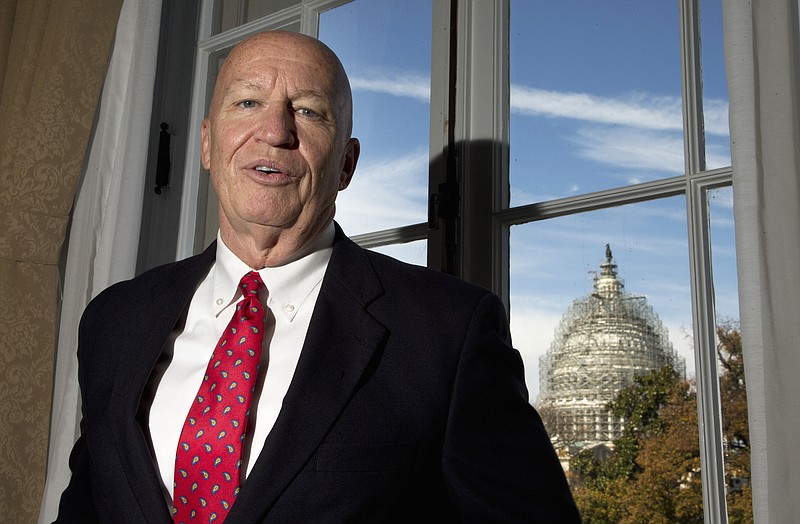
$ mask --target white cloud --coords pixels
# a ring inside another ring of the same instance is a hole
[[[545,354],[554,337],[554,331],[561,319],[561,314],[554,314],[531,308],[518,308],[514,307],[511,311],[511,323],[513,343],[515,348],[519,350],[524,362],[526,382],[529,390],[530,400],[534,402],[539,392],[539,357]]]
[[[350,186],[338,195],[336,219],[350,236],[369,231],[376,231],[425,221],[427,217],[427,178],[429,157],[427,151],[418,150],[399,157],[387,158],[358,165],[357,169]]]
[[[728,104],[728,100],[705,98],[703,102],[704,128],[707,133],[724,136],[729,135],[729,125]]]
[[[655,95],[638,92],[619,97],[604,97],[582,92],[552,91],[513,83],[510,94],[511,112],[553,118],[567,118],[582,121],[627,126],[639,129],[667,130],[682,131],[682,107],[680,97]],[[353,90],[360,90],[411,98],[423,102],[430,102],[430,77],[410,72],[397,73],[377,72],[373,74],[353,77],[349,80]],[[728,135],[728,100],[706,98],[704,102],[704,128],[707,133],[723,136]]]
[[[679,133],[667,133],[626,127],[588,126],[577,130],[576,142],[579,146],[579,154],[583,157],[604,164],[643,172],[664,171],[678,175],[684,173],[683,140]],[[643,179],[629,180],[630,184],[643,181]]]
[[[639,93],[633,94],[623,99],[601,97],[587,93],[551,91],[519,85],[511,85],[511,110],[523,114],[540,115],[553,118],[567,118],[593,122],[622,125],[645,129],[678,130],[682,128],[682,114],[680,98],[662,96],[658,97]]]
[[[419,75],[411,73],[406,73],[394,76],[377,74],[373,76],[366,77],[362,76],[358,77],[350,78],[350,82],[352,90],[359,90],[370,91],[415,99],[427,103],[430,99],[430,82],[429,78]]]
[[[694,348],[691,325],[679,323],[675,323],[663,322],[668,332],[668,337],[678,355],[683,358],[686,368],[686,378],[690,379],[695,378],[695,363]]]
[[[682,107],[680,97],[666,96],[657,96],[645,93],[635,93],[622,97],[603,97],[587,93],[552,91],[515,84],[511,86],[511,112],[554,118],[567,118],[582,121],[625,126],[640,129],[682,131]],[[706,99],[704,109],[704,126],[707,133],[722,135],[728,135],[728,104],[726,100]]]

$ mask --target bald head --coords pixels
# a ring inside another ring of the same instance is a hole
[[[210,106],[210,116],[221,102],[222,94],[239,75],[239,71],[251,61],[254,56],[260,56],[267,59],[274,57],[305,63],[318,71],[320,81],[329,80],[337,96],[336,105],[338,116],[337,121],[342,127],[343,138],[349,138],[352,132],[352,97],[351,88],[344,67],[335,53],[326,45],[315,38],[303,34],[281,30],[276,30],[256,34],[240,42],[232,48],[220,69]]]

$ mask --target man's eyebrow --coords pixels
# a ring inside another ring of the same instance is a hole
[[[322,103],[330,105],[330,98],[319,91],[311,89],[300,89],[291,93],[291,99],[301,99],[305,100],[310,99],[318,101]]]
[[[262,89],[262,85],[256,82],[250,80],[240,79],[233,79],[230,84],[230,88],[247,90],[254,91]]]
[[[326,96],[323,92],[313,89],[299,89],[290,93],[290,98],[296,100],[314,100],[327,105],[331,105],[330,97]],[[236,90],[251,91],[259,91],[265,88],[262,84],[256,81],[244,79],[235,79],[231,81],[228,91]]]

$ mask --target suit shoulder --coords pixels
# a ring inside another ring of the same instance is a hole
[[[186,278],[199,282],[214,260],[215,247],[212,245],[203,253],[174,262],[152,268],[130,279],[114,283],[102,291],[90,301],[86,309],[87,315],[96,310],[104,310],[117,304],[123,303],[128,306],[159,293],[164,287]]]
[[[417,293],[424,296],[429,296],[435,293],[445,294],[453,299],[458,299],[474,301],[493,294],[485,288],[452,275],[423,266],[407,263],[377,252],[367,251],[368,255],[373,267],[385,286],[397,286],[409,293]]]

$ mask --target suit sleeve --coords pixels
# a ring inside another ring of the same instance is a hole
[[[57,517],[55,523],[63,524],[76,523],[95,523],[100,521],[95,511],[90,483],[89,464],[89,454],[84,437],[80,437],[74,446],[70,456],[70,467],[72,474],[69,484],[62,494]]]
[[[538,414],[529,402],[524,379],[523,365],[519,352],[512,347],[504,308],[496,296],[488,294],[477,304],[467,329],[455,378],[443,453],[443,471],[451,499],[459,509],[463,522],[579,523],[580,519],[562,468]]]
[[[84,433],[86,429],[85,420],[81,419],[81,435],[74,445],[69,458],[69,464],[71,472],[70,482],[62,494],[60,501],[58,514],[55,523],[90,523],[99,522],[99,517],[96,512],[92,488],[90,469],[90,454]],[[84,365],[81,354],[85,352],[86,338],[85,332],[86,324],[91,320],[94,303],[90,303],[82,316],[79,328],[78,346],[79,374],[79,382],[83,382]],[[82,398],[85,394],[81,383]]]

